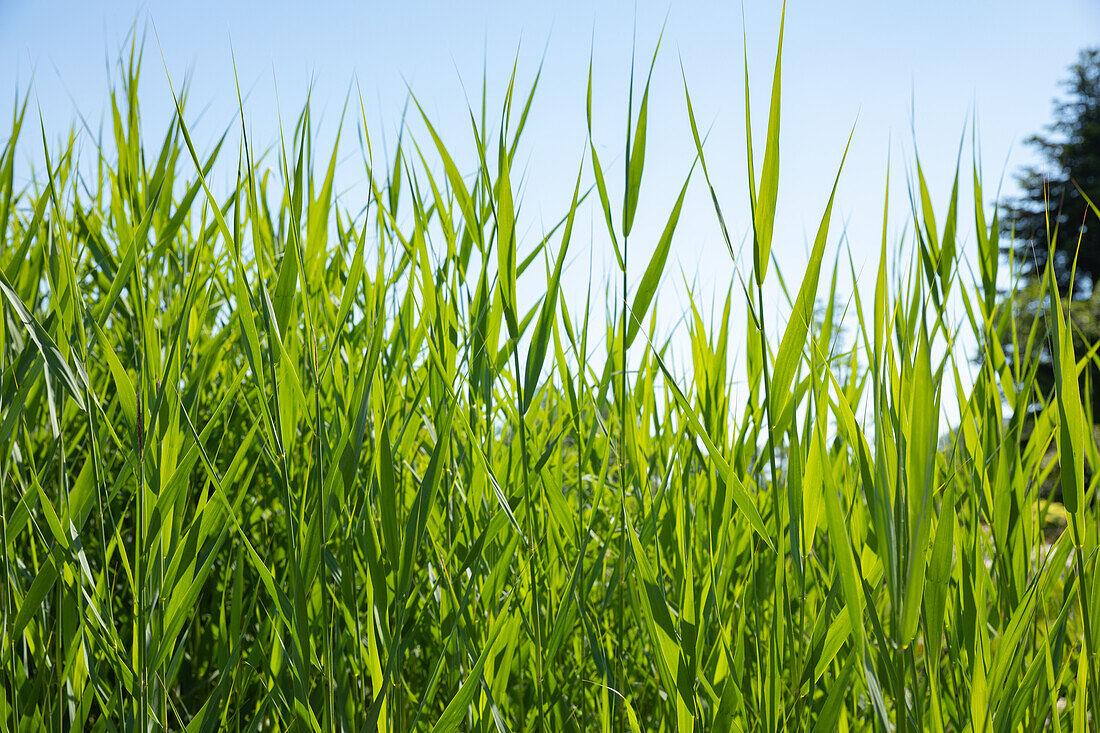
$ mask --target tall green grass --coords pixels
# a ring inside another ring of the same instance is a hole
[[[79,156],[77,134],[53,145],[24,103],[16,108],[0,161],[0,500],[3,561],[0,726],[3,730],[691,731],[776,730],[1095,730],[1100,722],[1096,651],[1100,610],[1092,407],[1079,397],[1088,354],[1074,354],[1068,318],[1048,276],[1042,285],[1058,379],[1054,395],[1036,390],[1036,363],[1005,356],[1001,336],[1014,328],[1012,291],[1003,305],[999,220],[985,208],[980,173],[958,173],[946,211],[934,209],[918,162],[907,255],[897,267],[885,219],[875,292],[837,293],[838,272],[825,262],[833,200],[799,203],[822,211],[808,264],[779,331],[764,314],[764,288],[778,279],[772,245],[779,182],[780,58],[777,54],[761,166],[746,118],[751,222],[752,253],[713,327],[690,305],[690,369],[672,369],[668,344],[656,339],[654,307],[688,185],[707,185],[732,257],[734,252],[693,112],[688,126],[698,153],[661,232],[633,229],[644,174],[650,84],[631,90],[621,171],[602,167],[592,139],[566,211],[539,236],[522,235],[516,155],[535,91],[509,82],[500,116],[473,109],[469,142],[444,141],[414,103],[415,129],[383,160],[363,119],[346,118],[336,147],[318,151],[309,111],[265,153],[236,125],[208,149],[194,146],[182,107],[161,138],[142,138],[138,100],[140,54],[131,55],[110,105],[111,122],[90,163]],[[568,257],[591,244],[574,224],[591,210],[604,222],[623,278],[613,301],[569,302],[560,287]],[[358,133],[367,200],[334,194],[335,163]],[[23,150],[42,162],[26,186],[15,171]],[[1010,334],[1014,355],[1032,352],[1037,332]],[[625,274],[640,251],[650,258],[639,283]],[[972,178],[974,212],[958,210],[965,178]],[[454,163],[458,146],[479,164],[467,174]],[[733,300],[744,299],[747,324],[730,323]],[[732,379],[747,382],[747,400],[731,399]],[[732,375],[728,354],[744,351],[744,371]],[[546,293],[527,311],[518,290]]]

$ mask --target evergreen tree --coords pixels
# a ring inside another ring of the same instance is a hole
[[[1089,354],[1100,339],[1100,219],[1089,205],[1089,200],[1100,207],[1100,47],[1082,51],[1064,83],[1067,94],[1054,103],[1054,122],[1046,127],[1045,134],[1032,136],[1027,142],[1042,151],[1043,164],[1028,168],[1017,178],[1023,194],[1013,200],[1001,203],[1002,230],[1010,243],[1003,251],[1014,257],[1014,308],[1010,316],[1015,326],[1022,375],[1034,368],[1036,384],[1043,393],[1053,396],[1054,375],[1047,319],[1049,303],[1042,281],[1049,261],[1071,320],[1075,354],[1079,359]],[[1079,377],[1083,399],[1093,407],[1094,422],[1100,423],[1100,364],[1095,357]],[[1012,362],[1015,356],[1012,331],[1006,327],[1000,332],[1007,361]],[[1036,402],[1028,409],[1040,409]]]
[[[1065,84],[1068,95],[1056,102],[1054,120],[1043,134],[1033,136],[1027,142],[1042,151],[1043,165],[1025,170],[1018,180],[1022,190],[1022,196],[1003,205],[1005,233],[1013,238],[1012,246],[1020,275],[1030,279],[1041,277],[1047,264],[1050,241],[1054,244],[1052,265],[1060,287],[1072,298],[1087,298],[1100,279],[1100,226],[1085,197],[1100,205],[1100,47],[1082,51]],[[1073,266],[1075,254],[1077,258],[1075,274]]]

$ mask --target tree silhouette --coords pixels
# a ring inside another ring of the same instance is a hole
[[[1062,292],[1073,298],[1087,298],[1100,277],[1100,227],[1090,211],[1086,197],[1100,205],[1100,47],[1083,50],[1064,84],[1068,95],[1055,103],[1055,121],[1046,128],[1046,133],[1031,137],[1027,142],[1042,153],[1043,165],[1026,169],[1018,179],[1023,192],[1019,198],[1003,204],[1005,233],[1010,236],[1019,274],[1029,279],[1041,277],[1047,264],[1053,241],[1053,269]]]

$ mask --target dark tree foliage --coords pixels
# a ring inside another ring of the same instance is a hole
[[[1001,319],[1001,335],[1006,361],[1015,362],[1024,383],[1032,377],[1039,392],[1053,398],[1054,374],[1047,317],[1050,303],[1042,282],[1049,261],[1071,321],[1074,350],[1078,360],[1092,352],[1100,338],[1100,221],[1088,200],[1100,206],[1100,47],[1082,51],[1064,83],[1066,94],[1054,105],[1054,122],[1027,142],[1043,152],[1043,165],[1024,170],[1018,181],[1023,192],[1018,198],[1000,204],[1003,232],[1011,243],[1003,251],[1014,256],[1014,299],[1001,301],[1004,308],[1013,307],[1001,313],[1015,325],[1015,337],[1006,320]],[[1094,423],[1100,423],[1100,363],[1094,358],[1081,375],[1082,398],[1093,407]],[[1024,407],[1038,411],[1042,406],[1037,402]]]
[[[1055,103],[1054,121],[1043,134],[1033,136],[1027,142],[1041,151],[1045,165],[1026,169],[1019,180],[1023,195],[1004,205],[1004,231],[1013,238],[1014,253],[1020,274],[1028,279],[1042,276],[1047,263],[1050,241],[1054,243],[1053,269],[1062,291],[1074,298],[1086,297],[1100,280],[1100,227],[1082,192],[1100,206],[1100,47],[1082,51],[1064,83],[1067,95]],[[1076,276],[1072,264],[1077,255]]]

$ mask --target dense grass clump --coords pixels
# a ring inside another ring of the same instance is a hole
[[[316,153],[307,109],[291,134],[261,156],[236,126],[209,150],[195,149],[181,110],[161,139],[140,137],[137,59],[125,66],[109,129],[90,165],[68,144],[35,144],[20,106],[0,158],[0,541],[3,545],[0,730],[654,730],[1097,730],[1097,649],[1100,608],[1092,405],[1082,404],[1079,374],[1096,353],[1074,354],[1061,300],[1041,298],[1059,379],[1051,395],[1036,389],[1035,365],[1003,353],[1001,334],[1015,322],[998,289],[999,221],[985,210],[976,166],[972,214],[958,211],[959,176],[940,227],[917,165],[910,262],[891,267],[884,236],[875,293],[836,294],[836,275],[823,266],[832,202],[827,203],[801,284],[788,280],[790,318],[780,333],[762,315],[778,187],[780,69],[777,60],[762,166],[749,165],[753,260],[729,292],[746,306],[744,404],[732,403],[730,301],[714,328],[689,313],[691,369],[672,370],[650,319],[684,196],[673,204],[664,231],[632,231],[644,164],[649,86],[634,91],[620,201],[611,200],[594,143],[562,219],[535,239],[517,235],[515,155],[531,100],[510,86],[498,121],[471,113],[477,170],[464,175],[427,119],[414,111],[426,134],[378,160],[363,125],[366,201],[333,196],[337,150]],[[589,245],[573,223],[586,205],[605,223],[623,274],[622,301],[569,303],[559,288],[567,255]],[[38,148],[44,168],[31,185],[17,184],[16,151]],[[638,284],[624,277],[637,240],[651,260]],[[711,182],[695,118],[695,185]],[[851,338],[838,339],[837,303],[845,303]],[[1016,354],[1029,353],[1036,332],[1013,334]],[[516,288],[546,293],[525,313]],[[1051,517],[1064,518],[1066,532],[1048,532]],[[978,343],[977,361],[955,343]]]

